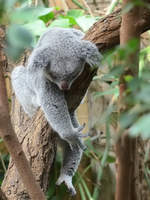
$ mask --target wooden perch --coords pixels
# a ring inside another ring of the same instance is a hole
[[[83,39],[88,40],[96,44],[100,51],[101,52],[103,52],[112,48],[119,44],[120,31],[121,19],[121,9],[118,9],[118,10],[107,16],[103,18],[94,24],[87,33]],[[68,102],[69,110],[71,111],[76,109],[80,103],[88,88],[93,78],[96,73],[96,71],[91,72],[90,68],[87,63],[83,72],[80,76],[74,83],[70,91],[66,92],[67,104]],[[142,33],[150,29],[150,10],[149,10],[145,8],[141,9],[141,19],[135,25],[138,30]]]

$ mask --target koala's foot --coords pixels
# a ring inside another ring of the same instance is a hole
[[[72,183],[72,176],[67,175],[64,174],[60,175],[60,176],[57,181],[56,184],[56,185],[60,185],[61,183],[65,183],[65,184],[67,187],[72,196],[76,195],[76,191]]]

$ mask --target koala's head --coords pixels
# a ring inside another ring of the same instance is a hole
[[[79,58],[70,57],[66,57],[64,58],[59,58],[57,61],[57,57],[55,60],[52,59],[48,66],[47,65],[45,73],[47,78],[51,81],[55,83],[60,89],[61,90],[69,90],[73,82],[82,72],[84,68],[84,60],[83,60]]]
[[[63,43],[63,41],[61,41],[61,45],[58,47],[53,49],[53,52],[50,57],[50,61],[48,65],[45,70],[46,77],[51,81],[55,83],[60,89],[61,90],[68,90],[70,89],[73,82],[82,72],[84,68],[85,63],[87,62],[91,66],[99,66],[100,64],[101,57],[102,57],[97,48],[95,45],[88,41],[83,40],[77,41],[69,41],[69,43]]]

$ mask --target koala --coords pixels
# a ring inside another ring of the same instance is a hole
[[[32,117],[39,107],[42,109],[47,120],[51,126],[58,134],[63,145],[64,157],[60,175],[57,182],[58,185],[64,182],[72,194],[73,196],[76,192],[72,184],[72,178],[78,167],[84,149],[86,148],[83,141],[84,134],[81,132],[84,126],[79,124],[76,117],[75,112],[70,113],[68,109],[64,93],[71,88],[71,86],[74,81],[82,72],[86,61],[92,67],[99,67],[101,58],[102,57],[97,48],[94,44],[88,41],[82,40],[84,36],[84,33],[73,28],[51,28],[42,35],[33,51],[32,52],[28,60],[26,67],[22,66],[16,67],[12,72],[11,78],[14,91],[25,112],[31,117]]]

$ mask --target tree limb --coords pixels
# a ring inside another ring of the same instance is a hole
[[[96,44],[100,51],[101,52],[112,49],[114,47],[119,44],[120,40],[119,38],[120,36],[121,15],[121,9],[118,9],[118,10],[107,16],[101,19],[92,26],[86,34],[84,38],[86,40],[88,40]],[[69,108],[70,111],[74,110],[78,107],[88,88],[93,78],[96,73],[96,71],[91,71],[89,66],[87,63],[82,74],[76,80],[72,86],[71,90],[66,92],[66,97]],[[147,8],[142,8],[141,10],[141,14],[140,19],[136,24],[136,28],[142,33],[150,29],[150,10],[146,9]]]

